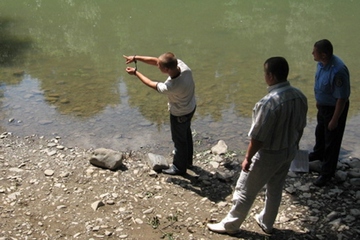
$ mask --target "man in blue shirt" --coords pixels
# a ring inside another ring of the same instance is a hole
[[[334,175],[336,170],[341,144],[346,123],[346,120],[349,107],[350,85],[350,78],[348,69],[341,59],[333,54],[333,46],[329,40],[323,39],[315,43],[313,51],[314,60],[318,62],[315,77],[315,83],[314,87],[316,102],[316,106],[318,110],[317,117],[317,124],[315,132],[316,142],[312,152],[309,155],[309,161],[322,160],[322,165],[320,175],[314,183],[315,186],[321,187],[326,185]]]

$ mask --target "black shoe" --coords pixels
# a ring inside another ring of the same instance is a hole
[[[322,187],[326,185],[327,185],[327,184],[331,179],[331,177],[323,175],[320,175],[315,181],[313,184],[318,187]]]
[[[162,173],[172,175],[184,175],[184,173],[181,173],[176,167],[172,166],[171,167],[167,169],[164,169],[163,168]]]

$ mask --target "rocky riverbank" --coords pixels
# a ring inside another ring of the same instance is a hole
[[[323,188],[318,188],[312,185],[317,173],[295,173],[289,172],[278,217],[275,226],[276,230],[272,236],[265,235],[257,225],[253,217],[262,208],[264,192],[260,193],[242,228],[242,232],[235,236],[215,234],[206,229],[206,223],[220,220],[230,209],[232,191],[240,170],[241,153],[230,151],[220,155],[215,154],[205,147],[197,153],[194,162],[195,168],[185,177],[154,174],[147,163],[146,158],[147,150],[126,152],[122,167],[115,172],[93,166],[88,162],[94,149],[81,149],[74,146],[68,146],[58,137],[47,139],[36,136],[20,138],[4,132],[0,137],[0,240],[15,239],[191,239],[351,239],[360,238],[360,188],[359,184],[360,160],[356,158],[342,159],[336,179],[329,185]]]

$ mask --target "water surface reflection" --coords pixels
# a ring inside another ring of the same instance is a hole
[[[334,43],[335,51],[347,64],[351,72],[352,92],[349,119],[350,124],[359,116],[359,72],[357,60],[360,50],[354,47],[359,41],[360,33],[356,31],[359,20],[360,2],[327,0],[307,2],[292,0],[280,0],[276,4],[270,1],[209,1],[205,4],[199,1],[193,1],[186,4],[174,1],[132,1],[82,1],[60,0],[36,1],[13,0],[0,2],[0,64],[1,100],[0,123],[2,131],[10,131],[20,135],[36,134],[51,136],[58,134],[70,141],[88,147],[134,148],[150,144],[157,144],[167,151],[172,148],[168,126],[168,114],[166,110],[166,98],[145,87],[124,72],[125,65],[122,54],[142,54],[157,56],[166,51],[173,51],[193,69],[198,106],[194,121],[194,128],[202,137],[225,138],[233,147],[246,145],[246,133],[249,127],[252,107],[266,92],[262,64],[270,56],[281,55],[287,58],[291,66],[290,80],[293,85],[303,90],[309,99],[309,133],[303,137],[311,141],[313,137],[311,125],[315,116],[313,89],[313,78],[315,66],[311,53],[313,43],[320,38],[329,38]],[[155,80],[163,81],[166,77],[154,68],[140,64],[141,71]],[[350,135],[358,141],[358,128],[349,128]]]

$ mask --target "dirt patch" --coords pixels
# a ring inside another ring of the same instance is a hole
[[[248,217],[241,227],[242,231],[238,235],[230,236],[212,233],[206,227],[207,222],[221,220],[230,208],[233,189],[240,170],[240,162],[243,156],[235,151],[219,157],[214,157],[204,144],[201,151],[197,152],[194,162],[195,168],[185,176],[149,175],[150,170],[144,157],[148,150],[126,153],[127,157],[122,168],[117,171],[104,170],[90,165],[89,161],[92,150],[66,146],[60,138],[44,139],[36,136],[21,138],[2,133],[0,143],[0,239],[170,239],[327,239],[356,239],[359,235],[358,217],[345,221],[350,209],[360,209],[359,201],[353,197],[357,190],[342,184],[332,185],[319,189],[310,184],[316,176],[310,173],[293,175],[287,179],[286,187],[296,187],[292,193],[284,192],[281,206],[275,226],[276,230],[272,237],[263,233],[252,217],[263,208],[264,192],[260,193]],[[336,226],[327,218],[332,211],[338,212],[342,220]],[[329,189],[341,190],[338,195],[329,195]],[[220,163],[215,169],[213,162]],[[305,191],[301,186],[309,186]]]

